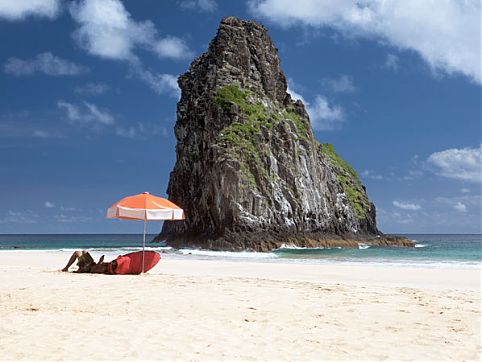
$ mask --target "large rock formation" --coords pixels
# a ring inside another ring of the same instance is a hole
[[[171,200],[185,209],[186,221],[165,222],[158,240],[165,240],[172,246],[191,246],[214,249],[237,250],[268,250],[286,244],[302,246],[356,246],[358,241],[376,244],[410,245],[409,240],[383,236],[377,229],[375,207],[367,197],[365,189],[354,170],[336,154],[331,145],[319,143],[314,139],[308,115],[302,102],[293,100],[287,92],[287,82],[279,64],[277,52],[265,28],[254,21],[242,21],[232,16],[222,20],[217,35],[210,44],[208,51],[193,61],[188,72],[180,76],[178,82],[182,92],[177,108],[177,122],[175,126],[177,162],[171,174],[167,192]]]

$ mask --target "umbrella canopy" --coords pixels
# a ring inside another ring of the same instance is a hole
[[[144,220],[144,226],[143,241],[142,274],[145,268],[144,257],[146,233],[146,225],[149,220],[184,220],[184,213],[183,209],[166,199],[152,195],[145,191],[144,193],[126,197],[113,205],[107,210],[107,218],[115,218],[131,220]]]
[[[152,195],[145,191],[144,193],[124,198],[110,207],[107,211],[107,218],[116,218],[134,220],[180,220],[184,219],[184,214],[183,209],[166,199]]]

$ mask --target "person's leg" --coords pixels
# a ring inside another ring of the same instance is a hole
[[[109,266],[110,263],[102,262],[103,263],[98,263],[94,265],[91,267],[89,272],[91,273],[108,274]]]
[[[80,251],[75,251],[70,258],[67,264],[62,270],[63,272],[67,272],[69,268],[69,267],[84,253]]]
[[[81,255],[78,258],[78,263],[77,261],[78,270],[75,272],[82,273],[88,273],[90,272],[92,267],[96,265],[96,264],[90,253],[85,250],[83,250]]]

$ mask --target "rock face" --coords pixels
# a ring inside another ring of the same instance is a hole
[[[171,174],[167,192],[171,200],[185,209],[186,221],[165,222],[158,240],[166,240],[168,244],[176,247],[187,246],[223,250],[269,250],[285,244],[304,246],[357,246],[358,241],[390,245],[411,245],[409,240],[383,236],[377,229],[375,206],[368,200],[365,189],[353,168],[338,156],[331,145],[319,143],[314,139],[309,118],[302,102],[292,100],[287,91],[286,79],[280,67],[277,51],[265,28],[256,22],[227,17],[222,20],[217,35],[210,44],[208,51],[193,61],[188,72],[180,76],[178,82],[182,92],[177,107],[177,122],[175,126],[177,162]]]

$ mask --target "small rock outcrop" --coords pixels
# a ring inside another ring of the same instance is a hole
[[[321,144],[314,138],[309,117],[302,102],[293,100],[287,92],[287,81],[281,69],[277,50],[264,27],[253,21],[242,21],[232,16],[222,20],[216,36],[209,45],[208,51],[193,61],[188,71],[179,77],[178,82],[182,92],[177,107],[177,121],[175,127],[177,161],[171,174],[167,192],[170,200],[184,208],[186,217],[185,221],[166,221],[157,240],[166,240],[168,244],[177,247],[197,247],[220,250],[249,250],[264,251],[277,248],[284,244],[308,247],[327,246],[357,246],[360,241],[373,244],[411,246],[411,242],[406,239],[385,236],[378,231],[376,224],[376,211],[354,169],[338,156],[330,144]]]

